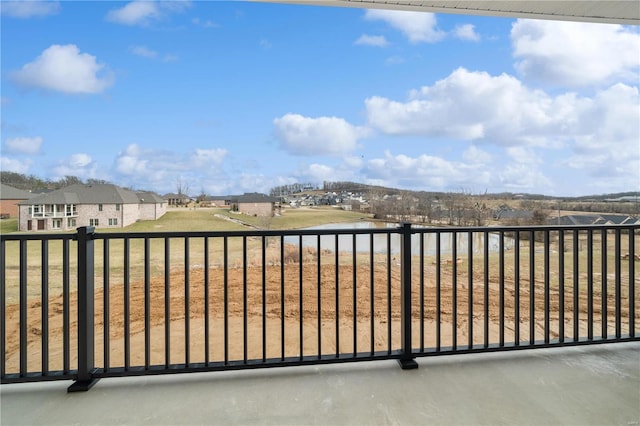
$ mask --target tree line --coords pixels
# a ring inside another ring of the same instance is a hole
[[[0,182],[6,185],[26,191],[35,191],[45,189],[50,190],[54,190],[77,184],[85,184],[89,185],[94,184],[109,184],[110,182],[104,180],[94,179],[88,179],[85,181],[75,176],[65,176],[59,179],[53,180],[40,178],[34,175],[27,175],[19,173],[7,171],[0,171]]]

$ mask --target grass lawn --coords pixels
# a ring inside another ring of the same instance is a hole
[[[8,219],[4,219],[0,220],[0,234],[4,234],[8,233],[15,232],[18,230],[18,225],[17,218],[12,218]]]

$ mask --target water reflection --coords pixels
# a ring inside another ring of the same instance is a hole
[[[473,232],[470,239],[468,232],[458,232],[454,234],[450,232],[440,233],[440,254],[452,254],[454,243],[458,254],[467,254],[470,240],[474,254],[482,253],[484,249],[484,232]],[[387,253],[387,247],[389,243],[391,254],[400,254],[400,234],[391,234],[389,240],[387,234],[355,234],[356,252],[370,252],[371,238],[373,238],[373,253]],[[399,224],[379,222],[356,222],[354,223],[334,223],[305,228],[309,230],[398,228]],[[423,233],[424,255],[435,255],[437,251],[437,237],[435,233]],[[354,235],[338,235],[338,251],[353,251]],[[320,250],[335,251],[336,242],[336,235],[321,235],[320,240]],[[488,238],[488,246],[489,252],[499,252],[499,247],[500,240],[499,235],[489,233]],[[304,236],[302,240],[303,247],[317,248],[317,236]],[[414,254],[420,254],[420,234],[414,234],[411,240],[411,249]],[[513,239],[504,237],[504,249],[513,249]],[[285,237],[285,243],[298,244],[299,237],[295,236]],[[427,227],[414,226],[412,227],[418,229]]]

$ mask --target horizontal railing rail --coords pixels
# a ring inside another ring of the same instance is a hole
[[[256,368],[397,358],[404,368],[416,368],[415,357],[638,340],[638,280],[636,273],[640,225],[625,225],[433,228],[405,225],[371,229],[305,230],[255,230],[224,232],[97,232],[92,228],[79,228],[77,234],[9,234],[0,236],[0,372],[2,384],[46,380],[76,380],[70,391],[88,389],[99,378],[122,376]]]

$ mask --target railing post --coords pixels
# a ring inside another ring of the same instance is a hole
[[[95,370],[94,365],[94,268],[94,227],[82,227],[77,230],[77,261],[78,286],[77,291],[78,309],[78,371],[76,380],[67,390],[71,392],[87,391],[99,380],[93,376]]]
[[[411,295],[412,275],[412,270],[411,266],[412,262],[411,235],[411,223],[402,223],[400,228],[401,236],[401,252],[400,256],[401,260],[401,339],[402,353],[399,362],[402,369],[415,369],[419,367],[412,355],[412,299]]]

